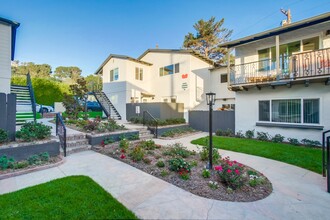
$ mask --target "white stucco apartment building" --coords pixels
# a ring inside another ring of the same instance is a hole
[[[188,111],[195,109],[208,109],[205,100],[205,93],[212,91],[217,94],[217,100],[215,108],[220,108],[233,109],[235,102],[235,93],[227,90],[227,76],[226,67],[214,67],[214,63],[210,60],[191,50],[148,49],[140,56],[136,59],[131,57],[111,54],[96,71],[96,74],[102,74],[103,80],[103,90],[125,121],[126,103],[147,102],[169,102],[184,103],[185,118],[188,119]]]
[[[0,17],[0,92],[2,93],[6,93],[6,94],[10,93],[11,69],[11,62],[14,58],[16,32],[16,30],[19,26],[19,23],[5,19]]]
[[[330,116],[328,112],[330,105],[330,12],[321,15],[239,39],[221,45],[235,50],[235,65],[228,69],[229,89],[236,93],[235,130],[242,131],[253,130],[267,132],[271,135],[280,134],[291,138],[317,140],[322,141],[322,132],[330,129]]]

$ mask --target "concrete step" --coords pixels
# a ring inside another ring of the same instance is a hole
[[[152,134],[147,135],[139,136],[140,140],[148,140],[154,138],[154,135]]]
[[[70,148],[77,147],[81,146],[88,145],[88,140],[86,139],[81,139],[77,140],[73,140],[67,141],[67,149]]]
[[[84,151],[89,150],[91,149],[91,145],[82,145],[84,146],[80,146],[68,148],[67,147],[66,152],[67,156],[72,154],[75,153],[76,153]],[[60,150],[61,155],[64,155],[63,150],[61,147]]]
[[[81,134],[67,135],[67,141],[78,140],[84,139],[83,140],[86,138],[86,135],[82,133]]]

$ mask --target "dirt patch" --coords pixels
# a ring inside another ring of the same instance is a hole
[[[133,161],[130,155],[133,149],[138,143],[130,144],[129,148],[123,151],[116,143],[109,146],[102,147],[94,149],[98,152],[119,160],[170,183],[179,187],[196,195],[207,198],[224,201],[247,202],[256,201],[265,198],[271,194],[272,190],[272,185],[268,179],[259,172],[249,167],[244,165],[244,170],[246,171],[253,172],[262,178],[263,183],[252,187],[247,181],[243,186],[238,189],[233,190],[233,189],[227,187],[221,180],[217,171],[213,170],[209,178],[205,178],[202,176],[202,172],[205,168],[206,162],[201,160],[199,153],[193,152],[186,158],[183,159],[190,164],[194,164],[191,169],[189,180],[184,180],[179,176],[178,172],[170,171],[169,168],[169,160],[179,156],[167,155],[170,146],[159,146],[158,148],[151,150],[144,150],[145,153],[142,161]],[[158,167],[156,163],[160,160],[164,162],[165,167]],[[210,181],[219,183],[216,188],[210,187]],[[251,177],[247,176],[245,177],[248,179]]]

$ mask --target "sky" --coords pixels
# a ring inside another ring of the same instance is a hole
[[[184,36],[189,32],[195,33],[193,26],[200,19],[208,20],[213,15],[218,20],[225,18],[224,27],[233,30],[232,40],[278,27],[286,17],[280,12],[280,8],[290,8],[293,22],[321,14],[330,11],[330,0],[192,0],[62,0],[0,0],[0,17],[16,21],[21,24],[17,31],[15,56],[15,60],[22,62],[33,62],[39,64],[51,64],[53,72],[57,66],[76,66],[82,69],[82,76],[93,74],[106,58],[111,54],[118,54],[130,56],[136,58],[142,54],[146,49],[155,48],[158,44],[160,49],[178,49],[182,47]]]

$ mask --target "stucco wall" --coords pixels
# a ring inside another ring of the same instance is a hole
[[[0,24],[0,93],[6,93],[6,94],[10,93],[10,89],[11,71],[11,26],[1,23]]]
[[[320,125],[325,127],[323,130],[330,130],[330,114],[328,114],[327,110],[330,105],[330,97],[329,86],[325,86],[324,83],[316,83],[306,87],[303,85],[295,85],[291,88],[283,87],[276,87],[276,89],[266,88],[259,91],[258,89],[253,89],[246,91],[236,92],[236,110],[235,116],[236,120],[235,125],[236,132],[240,130],[244,132],[247,130],[255,129],[257,131],[267,132],[271,135],[280,134],[286,137],[296,138],[300,140],[304,138],[321,141],[322,134],[322,130],[309,129],[285,128],[266,127],[256,126],[256,122],[258,122],[258,100],[281,99],[308,98],[320,98]]]
[[[304,28],[279,35],[280,45],[285,44],[292,42],[310,38],[318,36],[320,37],[320,48],[330,48],[330,41],[329,36],[326,36],[326,32],[329,28],[330,22],[326,22],[328,23],[324,23],[310,27]],[[255,42],[239,46],[235,48],[235,65],[246,63],[258,61],[258,50],[269,48],[275,46],[275,36],[267,38]]]

